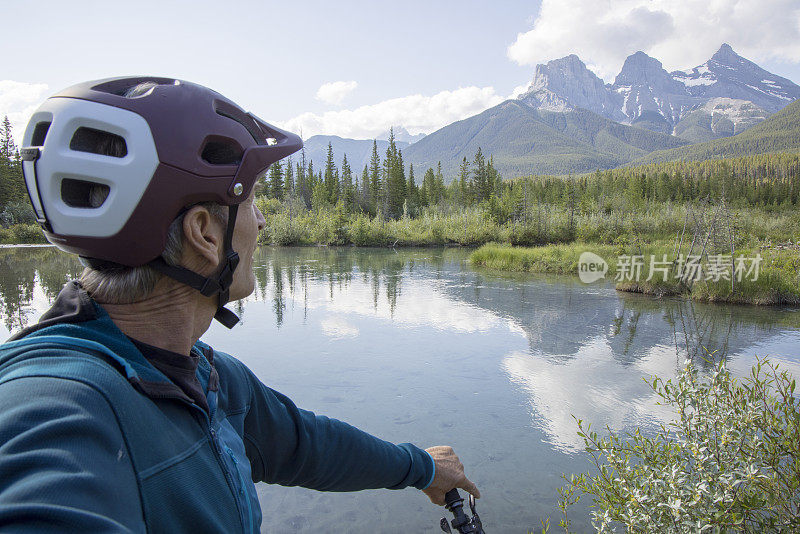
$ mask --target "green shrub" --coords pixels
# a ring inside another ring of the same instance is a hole
[[[35,224],[36,222],[35,216],[31,204],[26,201],[15,201],[7,203],[0,213],[0,223],[6,227],[15,224]]]
[[[38,225],[34,224],[14,224],[8,229],[11,233],[12,239],[11,243],[20,244],[41,244],[48,243],[42,231]]]
[[[281,212],[283,207],[281,201],[277,199],[261,196],[256,198],[256,205],[265,217]]]
[[[15,244],[13,231],[9,228],[0,228],[0,244]]]
[[[350,242],[358,246],[368,246],[373,245],[371,231],[371,226],[369,217],[362,214],[359,214],[351,219],[351,222],[348,228],[348,235]]]
[[[648,383],[665,404],[675,408],[677,419],[648,438],[639,430],[621,435],[609,432],[608,437],[601,437],[582,421],[577,420],[579,430],[596,469],[592,472],[564,477],[567,484],[559,489],[562,518],[559,524],[569,533],[569,509],[584,495],[592,496],[591,515],[597,532],[609,532],[619,523],[632,532],[797,532],[800,528],[800,403],[794,393],[795,379],[766,360],[759,360],[747,378],[733,378],[723,359],[709,376],[702,376],[689,360],[674,381],[654,378]]]
[[[260,235],[258,240],[263,244],[273,244],[281,246],[286,246],[298,244],[302,241],[305,232],[304,231],[303,219],[297,216],[289,217],[287,213],[281,212],[273,215],[267,218],[267,225]]]

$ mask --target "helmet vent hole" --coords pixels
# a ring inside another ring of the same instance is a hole
[[[211,140],[206,143],[201,154],[201,158],[208,163],[214,165],[237,165],[241,162],[243,151],[241,147],[234,140]]]
[[[122,158],[127,155],[127,148],[125,140],[121,136],[108,132],[85,127],[80,127],[75,132],[70,142],[70,149],[74,151],[84,152],[113,157]]]
[[[176,85],[177,80],[169,78],[151,77],[137,77],[135,78],[124,78],[111,80],[92,87],[93,90],[111,94],[128,98],[135,98],[148,95],[155,86],[162,85]]]
[[[139,98],[151,94],[154,88],[158,86],[159,84],[153,81],[148,81],[136,85],[126,90],[123,96],[127,98]]]
[[[71,207],[80,208],[97,208],[103,205],[109,194],[110,190],[109,185],[95,183],[76,179],[66,178],[61,181],[61,197],[65,204]]]
[[[35,146],[42,147],[51,124],[50,122],[39,122],[35,126],[31,142],[31,146]]]

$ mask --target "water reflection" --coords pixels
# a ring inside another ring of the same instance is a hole
[[[573,277],[511,276],[465,268],[465,251],[442,249],[398,252],[379,249],[366,252],[332,248],[282,249],[260,248],[255,258],[257,285],[255,300],[271,300],[276,327],[283,325],[287,302],[302,306],[306,318],[311,297],[313,307],[322,299],[343,311],[366,313],[369,307],[374,314],[385,305],[388,318],[411,323],[428,324],[439,328],[472,331],[486,330],[496,323],[504,322],[527,338],[530,355],[564,362],[581,356],[600,336],[609,343],[612,357],[623,365],[630,365],[643,358],[655,347],[672,346],[676,362],[690,358],[703,365],[742,350],[787,328],[800,329],[800,314],[796,310],[700,304],[682,299],[654,299],[649,297],[615,292],[612,288],[580,285]],[[398,311],[398,300],[405,290],[403,309]]]
[[[256,300],[271,300],[276,327],[281,328],[288,303],[291,307],[302,306],[304,320],[310,309],[321,307],[344,314],[370,315],[410,326],[431,326],[438,329],[466,332],[485,331],[505,321],[496,314],[479,306],[454,300],[449,291],[453,281],[450,275],[456,273],[458,285],[470,286],[467,279],[457,275],[464,260],[464,251],[430,250],[411,255],[378,249],[365,254],[343,249],[301,249],[290,252],[264,248],[258,251],[254,261],[257,283]],[[342,328],[328,328],[336,331],[345,330],[352,335],[354,327],[349,326]],[[398,308],[398,299],[403,296],[403,305]],[[420,264],[425,266],[420,272]]]
[[[60,291],[65,282],[78,276],[83,268],[74,256],[65,254],[52,247],[17,247],[0,249],[0,301],[2,301],[2,315],[3,323],[9,332],[25,327],[39,316]]]
[[[255,255],[256,292],[233,307],[244,320],[234,334],[215,324],[203,339],[243,360],[260,378],[306,408],[337,417],[390,440],[456,446],[485,495],[480,514],[497,531],[524,531],[554,512],[560,473],[584,471],[587,467],[572,415],[615,429],[655,424],[672,416],[657,401],[641,377],[672,377],[686,357],[708,366],[702,358],[725,359],[740,374],[746,372],[756,355],[769,355],[800,376],[796,347],[800,342],[800,314],[795,310],[697,304],[680,299],[662,299],[618,293],[611,286],[585,286],[572,277],[501,274],[473,268],[466,262],[468,251],[456,249],[377,250],[322,248],[284,249],[260,248]],[[368,492],[339,496],[259,486],[265,516],[272,531],[328,531],[331,517],[348,525],[347,531],[368,532],[401,510],[408,519],[408,532],[435,529],[439,514],[414,493]],[[81,267],[72,257],[52,249],[0,249],[0,315],[7,331],[35,322],[67,279],[78,275]],[[586,517],[576,514],[577,530],[587,526]],[[309,510],[327,510],[313,516]]]
[[[574,416],[619,429],[637,425],[646,426],[667,421],[673,414],[657,404],[658,399],[641,378],[654,376],[673,377],[686,358],[705,369],[733,355],[744,372],[754,357],[754,347],[773,344],[778,352],[768,349],[772,356],[796,367],[791,355],[772,342],[787,330],[795,333],[800,323],[800,314],[792,310],[699,304],[682,299],[654,299],[646,296],[618,293],[609,287],[584,286],[570,277],[512,276],[465,268],[463,252],[442,250],[396,252],[380,250],[366,254],[345,249],[306,249],[290,252],[263,249],[258,253],[259,293],[264,300],[272,292],[276,324],[280,328],[287,302],[302,306],[306,319],[310,308],[333,314],[320,323],[323,334],[334,340],[359,336],[358,317],[375,316],[409,328],[426,326],[449,332],[488,333],[499,327],[525,338],[527,350],[512,350],[503,356],[501,367],[515,385],[528,395],[532,423],[546,433],[550,445],[565,452],[581,451],[583,442],[576,434]],[[272,285],[265,275],[272,272]]]

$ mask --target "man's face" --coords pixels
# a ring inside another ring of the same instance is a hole
[[[253,256],[257,243],[258,233],[266,224],[265,218],[254,202],[254,189],[247,199],[239,205],[232,242],[233,248],[239,255],[240,261],[234,273],[233,282],[231,286],[229,300],[232,301],[244,298],[251,294],[255,288],[255,276],[253,270]]]

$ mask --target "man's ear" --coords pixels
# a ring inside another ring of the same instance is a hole
[[[183,247],[182,262],[186,268],[207,276],[214,272],[219,264],[221,251],[223,246],[224,230],[220,222],[204,206],[194,206],[187,211],[183,219]]]

